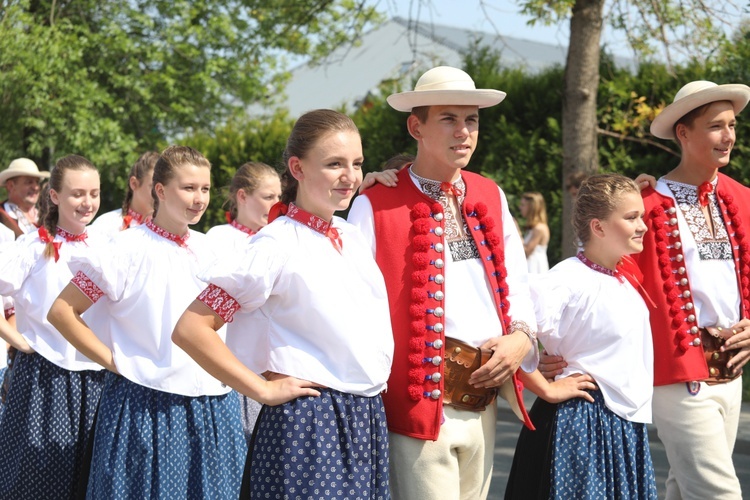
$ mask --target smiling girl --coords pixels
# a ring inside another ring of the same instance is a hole
[[[41,212],[42,227],[4,247],[0,255],[0,294],[11,296],[15,301],[17,328],[21,335],[7,338],[19,351],[14,361],[13,375],[0,428],[0,498],[49,498],[52,491],[61,498],[69,498],[75,493],[86,447],[91,437],[94,415],[100,398],[104,377],[101,367],[75,350],[46,319],[47,311],[58,294],[73,277],[68,266],[71,261],[103,244],[103,238],[86,232],[86,226],[94,217],[99,207],[100,186],[99,173],[91,163],[81,156],[70,155],[59,159],[52,171],[48,187],[42,195]]]
[[[562,375],[550,384],[539,371],[520,376],[528,388],[543,399],[535,404],[530,413],[538,431],[521,430],[505,499],[560,498],[656,498],[656,488],[645,423],[650,423],[653,376],[653,354],[648,310],[640,293],[637,268],[629,257],[642,251],[646,226],[643,221],[644,207],[638,186],[631,180],[616,173],[590,176],[580,186],[572,221],[583,249],[530,283],[539,329],[538,338],[549,353],[563,356],[567,363]]]
[[[208,286],[179,320],[172,338],[215,377],[242,393],[265,404],[256,425],[243,480],[242,497],[364,498],[388,498],[388,436],[381,396],[390,372],[393,344],[385,285],[381,274],[360,231],[333,213],[347,208],[362,179],[362,147],[358,130],[350,118],[332,110],[316,110],[303,115],[295,124],[283,156],[287,167],[282,201],[287,207],[274,207],[280,216],[263,229],[241,257],[211,269],[207,276]],[[235,336],[233,354],[215,332],[228,321],[228,343]],[[255,374],[266,374],[266,382]]]
[[[246,448],[239,417],[238,399],[229,394],[229,389],[207,373],[169,340],[178,317],[205,286],[195,275],[214,258],[203,235],[190,230],[189,226],[199,221],[209,202],[210,164],[199,152],[185,146],[171,146],[164,151],[156,164],[153,176],[154,218],[145,224],[116,235],[111,246],[75,262],[79,271],[57,299],[49,312],[49,319],[75,347],[108,370],[95,432],[91,475],[88,483],[87,498],[236,498],[239,492],[243,456]],[[81,314],[90,309],[98,309],[110,318],[107,331],[92,331],[81,319]]]

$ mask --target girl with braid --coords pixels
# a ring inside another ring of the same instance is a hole
[[[93,222],[92,227],[107,233],[111,236],[122,230],[142,224],[151,218],[153,211],[153,200],[151,195],[154,166],[159,157],[159,153],[154,151],[147,151],[141,155],[131,168],[129,176],[127,192],[121,208],[102,214]]]
[[[0,294],[14,298],[18,335],[4,338],[20,351],[14,361],[13,375],[0,428],[0,498],[49,498],[52,493],[59,498],[69,498],[75,494],[85,452],[93,430],[92,425],[103,385],[104,373],[100,366],[75,350],[46,319],[48,310],[55,298],[71,279],[70,261],[103,243],[104,237],[86,233],[86,226],[94,217],[99,207],[100,184],[99,173],[87,159],[77,155],[70,155],[59,159],[52,171],[48,187],[41,198],[41,227],[2,248],[0,252]]]
[[[246,445],[242,430],[238,400],[228,387],[209,375],[169,339],[177,319],[206,285],[196,274],[215,259],[204,234],[191,230],[189,226],[198,223],[209,202],[211,164],[200,152],[185,146],[171,146],[161,153],[153,173],[154,218],[143,225],[121,232],[112,239],[112,245],[92,252],[74,263],[76,274],[51,307],[48,318],[75,347],[108,370],[96,424],[87,499],[135,498],[220,499],[238,498]],[[81,320],[81,315],[98,308],[111,318],[105,332]]]

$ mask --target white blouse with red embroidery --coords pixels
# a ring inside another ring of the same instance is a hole
[[[539,339],[550,354],[563,356],[568,365],[557,379],[578,373],[586,373],[594,378],[609,409],[626,420],[644,423],[651,423],[651,402],[653,390],[653,370],[654,360],[648,309],[638,291],[623,277],[587,264],[575,256],[559,263],[548,272],[535,276],[531,283],[531,295],[535,308],[539,331]]]
[[[364,239],[355,227],[335,216],[334,221],[343,241],[343,252],[339,253],[326,236],[286,217],[280,217],[255,235],[244,253],[209,269],[201,275],[210,285],[198,297],[228,323],[227,344],[239,359],[257,374],[268,370],[312,381],[339,391],[368,397],[376,395],[385,389],[390,370],[393,352],[393,342],[385,283]]]
[[[40,240],[38,232],[24,235],[14,242],[7,243],[0,248],[0,295],[13,297],[16,316],[17,329],[35,351],[54,364],[70,371],[93,370],[101,370],[101,366],[85,357],[63,338],[61,334],[47,321],[47,314],[53,302],[73,276],[68,264],[73,260],[85,255],[106,244],[107,237],[92,229],[84,241],[67,241],[59,234],[55,236],[54,242],[62,242],[59,249],[59,259],[56,263],[54,257],[47,259],[43,255],[46,244]],[[83,319],[88,322],[92,316],[85,312]]]
[[[235,258],[236,252],[243,252],[242,249],[248,245],[255,233],[249,234],[250,229],[235,223],[213,226],[206,234],[207,238],[217,255],[221,255],[231,259]]]
[[[154,389],[186,396],[221,395],[230,390],[206,372],[183,351],[171,341],[171,334],[178,319],[206,285],[197,276],[199,270],[213,261],[214,255],[202,233],[189,230],[188,239],[170,235],[150,222],[119,233],[113,238],[111,245],[76,261],[71,265],[77,273],[72,282],[95,303],[88,311],[109,318],[108,324],[98,331],[92,327],[98,337],[112,349],[117,370],[130,381]]]

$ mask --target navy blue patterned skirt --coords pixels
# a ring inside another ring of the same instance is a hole
[[[333,498],[390,499],[388,464],[388,431],[381,396],[363,397],[323,388],[320,397],[303,397],[278,406],[263,406],[256,425],[243,479],[242,498]]]
[[[551,477],[550,498],[569,499],[657,499],[657,494],[653,466],[650,453],[646,425],[628,421],[619,417],[606,407],[601,391],[589,391],[596,401],[592,404],[578,397],[559,404],[557,410]]]
[[[0,498],[26,499],[39,498],[72,498],[76,493],[84,460],[85,452],[93,433],[93,421],[102,391],[105,371],[70,371],[59,367],[37,354],[27,354],[17,352],[13,366],[13,381],[10,386],[3,416],[0,422]]]
[[[230,499],[239,497],[243,466],[247,448],[241,425],[238,397],[233,393],[217,396],[188,397],[155,390],[134,383],[118,375],[108,373],[96,425],[91,471],[86,498],[95,499],[133,498],[186,499]]]

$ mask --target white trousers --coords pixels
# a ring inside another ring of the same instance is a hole
[[[665,447],[670,467],[666,487],[666,500],[694,499],[699,500],[742,500],[740,484],[735,472],[732,455],[737,433],[741,403],[742,382],[741,377],[731,382],[712,386],[700,382],[699,394],[691,395],[685,383],[654,387],[653,415],[660,439]]]
[[[496,428],[497,405],[493,403],[481,412],[459,410],[449,406],[444,406],[445,422],[441,425],[438,441],[427,441],[393,433],[389,433],[390,451],[390,483],[393,500],[475,500],[486,499],[489,491],[493,465]]]

